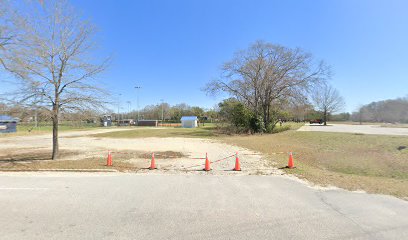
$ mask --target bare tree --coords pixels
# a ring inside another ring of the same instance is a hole
[[[13,39],[13,34],[11,33],[9,24],[10,24],[7,14],[8,11],[10,10],[8,4],[5,0],[0,0],[0,66],[1,64],[4,68],[5,67],[4,58],[4,54],[6,50],[7,45],[11,44],[11,40]]]
[[[340,95],[338,91],[331,86],[327,84],[323,84],[322,86],[316,87],[312,94],[311,98],[317,110],[322,112],[323,116],[324,125],[328,125],[327,124],[328,115],[342,110],[344,108],[345,104],[343,97]]]
[[[57,159],[59,154],[58,133],[59,118],[62,111],[78,111],[91,108],[97,108],[101,106],[100,96],[103,91],[97,84],[94,77],[105,69],[108,61],[96,65],[89,55],[92,51],[95,44],[93,40],[95,30],[94,26],[77,15],[73,8],[65,0],[49,0],[40,4],[32,4],[33,9],[21,13],[16,23],[19,29],[17,47],[13,48],[6,57],[7,68],[19,79],[20,89],[12,95],[11,101],[18,102],[31,102],[42,108],[48,109],[51,113],[53,125],[53,142],[52,159]]]
[[[353,112],[354,118],[353,120],[358,120],[359,124],[362,125],[362,123],[364,116],[364,112],[363,105],[361,105],[357,108],[358,110],[358,112],[354,113]]]
[[[277,124],[273,120],[273,113],[277,106],[281,105],[281,101],[287,101],[298,98],[304,99],[305,93],[311,86],[324,80],[329,77],[329,67],[322,62],[315,63],[312,55],[298,48],[293,49],[278,45],[258,41],[245,50],[237,52],[232,60],[224,64],[222,68],[223,73],[221,77],[207,84],[205,89],[207,93],[214,94],[220,92],[224,92],[237,99],[251,109],[257,118],[262,116],[265,126]]]

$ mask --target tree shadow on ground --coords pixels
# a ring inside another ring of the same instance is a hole
[[[13,163],[26,162],[43,161],[52,160],[51,157],[51,151],[44,151],[40,152],[29,152],[23,153],[9,154],[4,156],[0,156],[0,164],[3,163]],[[69,151],[60,151],[60,158],[62,158],[76,154],[74,153],[76,152]]]

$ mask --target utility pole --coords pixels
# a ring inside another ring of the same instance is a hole
[[[135,86],[134,88],[136,89],[137,97],[137,123],[139,120],[139,91],[141,88],[141,86]]]

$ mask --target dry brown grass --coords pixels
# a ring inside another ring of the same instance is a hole
[[[287,152],[293,151],[297,168],[284,170],[310,181],[322,185],[332,185],[352,190],[363,190],[373,193],[382,193],[394,195],[400,197],[408,197],[408,137],[365,135],[361,135],[342,133],[304,132],[288,131],[281,134],[253,136],[239,136],[223,138],[227,143],[234,144],[258,151],[270,155],[271,165],[276,164],[277,168],[287,166],[288,157]],[[285,152],[285,154],[273,154],[277,152]]]

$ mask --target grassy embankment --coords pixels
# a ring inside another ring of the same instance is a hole
[[[237,136],[222,138],[225,142],[237,145],[261,152],[269,155],[272,165],[283,167],[287,165],[288,154],[273,154],[277,152],[294,152],[296,169],[285,169],[286,172],[291,173],[315,183],[322,185],[332,185],[351,190],[363,190],[372,193],[382,193],[394,195],[400,197],[408,197],[408,137],[395,136],[366,135],[346,133],[306,132],[289,131],[272,135],[244,136]]]

